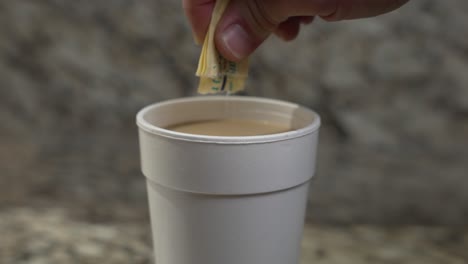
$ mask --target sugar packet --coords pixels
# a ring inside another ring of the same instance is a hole
[[[198,91],[200,94],[221,93],[219,92],[235,93],[244,90],[246,79],[248,75],[248,59],[245,59],[239,62],[233,62],[226,59],[219,54],[215,46],[214,39],[215,30],[217,25],[230,1],[231,0],[217,0],[213,12],[209,28],[204,41],[196,75],[200,77]]]

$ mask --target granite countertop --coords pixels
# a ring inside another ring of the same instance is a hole
[[[43,209],[17,208],[0,211],[0,263],[32,263],[36,264],[99,263],[152,263],[152,253],[150,228],[148,223],[135,222],[115,223],[91,222],[70,217],[66,209]],[[344,227],[321,226],[307,224],[304,234],[302,264],[308,263],[335,264],[371,263],[426,264],[438,263],[445,264],[467,263],[468,231],[439,227],[408,226],[404,227],[348,226]]]

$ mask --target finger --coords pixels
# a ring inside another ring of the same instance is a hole
[[[239,61],[251,54],[281,23],[286,21],[291,16],[329,15],[336,11],[336,0],[290,0],[286,1],[282,0],[237,0],[231,1],[218,25],[215,36],[216,47],[221,54],[228,59],[234,61]],[[292,38],[293,34],[284,37]]]
[[[191,26],[195,41],[198,45],[202,43],[208,29],[211,18],[211,15],[215,4],[215,0],[183,0],[183,8]]]
[[[300,17],[301,19],[301,23],[305,25],[307,25],[311,23],[312,23],[315,18],[315,16],[302,16]]]
[[[410,0],[286,0],[236,0],[231,2],[218,25],[215,35],[216,47],[223,56],[234,61],[239,61],[251,54],[281,23],[286,21],[289,17],[296,16],[313,16],[318,15],[329,21],[367,17],[377,15],[394,10]]]
[[[337,21],[342,20],[362,18],[375,16],[390,12],[400,7],[410,0],[355,0],[351,1],[347,0],[340,0],[337,4],[335,12],[329,15],[321,16],[324,19],[328,21]]]
[[[302,23],[303,17],[292,17],[287,20],[283,22],[278,26],[274,32],[277,36],[286,41],[290,41],[295,39],[298,36],[300,28],[300,24]]]

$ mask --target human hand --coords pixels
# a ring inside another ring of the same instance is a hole
[[[316,15],[327,21],[335,21],[368,17],[380,15],[397,9],[410,0],[232,0],[218,24],[215,35],[215,43],[218,50],[225,58],[234,61],[239,61],[251,54],[272,32],[286,41],[291,40],[298,35],[301,24],[309,24]],[[215,0],[183,0],[184,9],[192,27],[196,41],[202,43],[210,22]]]

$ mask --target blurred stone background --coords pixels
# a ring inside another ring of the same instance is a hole
[[[311,220],[320,223],[425,224],[461,225],[468,221],[468,39],[468,2],[461,0],[441,1],[414,1],[398,11],[381,17],[349,22],[327,23],[318,20],[303,30],[297,41],[288,44],[272,38],[253,56],[248,91],[249,95],[283,99],[305,105],[319,112],[323,118],[318,172],[312,185],[308,214]],[[139,109],[153,102],[195,94],[197,80],[194,75],[200,49],[194,44],[178,0],[115,0],[111,1],[33,0],[0,0],[0,210],[14,207],[61,208],[77,219],[82,218],[92,221],[147,221],[148,217],[144,177],[140,173],[136,129],[134,117]]]

